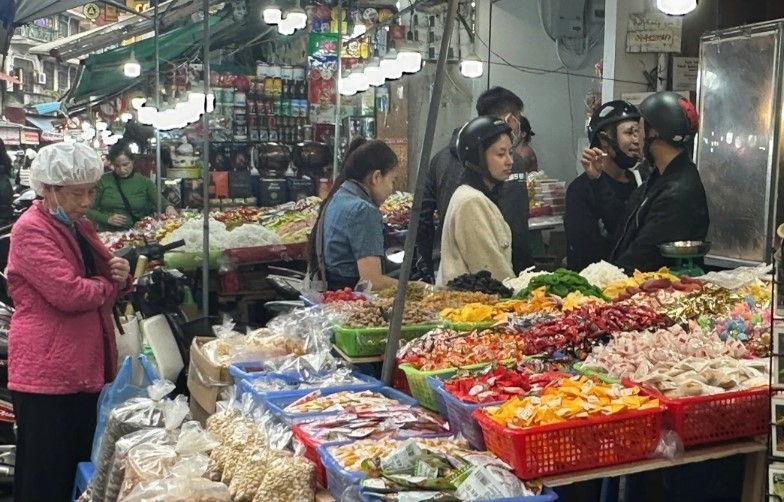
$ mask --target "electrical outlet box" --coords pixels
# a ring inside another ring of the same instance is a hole
[[[556,39],[569,38],[583,38],[585,35],[585,14],[586,0],[549,0],[550,23],[552,34]]]

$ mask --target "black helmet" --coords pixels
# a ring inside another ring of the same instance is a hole
[[[640,105],[640,112],[647,125],[658,132],[660,138],[679,147],[691,141],[698,130],[699,120],[699,115],[693,103],[678,93],[667,91],[655,93],[647,97]]]
[[[587,133],[591,148],[596,148],[600,146],[599,135],[607,126],[630,120],[639,121],[641,116],[637,108],[629,102],[621,100],[616,100],[605,103],[593,113],[587,127]]]
[[[466,123],[458,133],[456,148],[460,162],[467,167],[477,168],[482,164],[481,157],[484,151],[494,139],[503,134],[511,134],[511,128],[504,120],[488,117],[478,117]]]

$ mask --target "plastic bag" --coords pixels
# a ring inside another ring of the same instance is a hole
[[[210,457],[212,462],[208,470],[208,478],[217,481],[222,481],[228,485],[236,469],[238,462],[242,461],[243,455],[246,449],[255,447],[260,438],[258,427],[252,419],[243,417],[240,412],[235,419],[227,419],[217,426],[211,426],[208,420],[208,430],[214,433],[221,444],[213,449]]]
[[[129,494],[133,488],[142,482],[165,478],[170,475],[175,464],[185,457],[200,456],[200,462],[204,464],[202,471],[206,471],[209,465],[209,457],[205,454],[220,444],[213,436],[204,430],[198,422],[186,422],[177,436],[176,443],[172,441],[138,444],[131,449],[127,456],[127,462],[125,476],[120,493],[120,499]]]
[[[147,372],[143,372],[143,379],[138,386],[134,381],[133,365],[130,357],[126,357],[123,361],[113,382],[105,385],[99,396],[97,411],[97,424],[92,447],[91,460],[94,465],[98,465],[98,456],[101,440],[103,436],[107,418],[113,409],[119,405],[131,399],[147,396],[147,388],[153,381],[148,379]]]
[[[310,461],[304,458],[280,452],[269,463],[264,477],[252,502],[268,502],[273,500],[277,502],[294,502],[311,501],[315,499],[316,494],[315,465]]]
[[[126,478],[126,460],[131,450],[140,444],[157,445],[173,445],[178,437],[179,429],[189,412],[188,404],[186,399],[181,398],[173,400],[163,400],[164,428],[143,429],[125,436],[116,443],[105,495],[105,502],[112,502],[116,501]]]
[[[673,460],[681,456],[684,451],[684,446],[681,439],[677,433],[671,430],[662,430],[657,447],[654,453],[654,456],[659,457],[664,457],[668,459]]]
[[[739,289],[760,279],[763,279],[774,270],[772,265],[764,264],[754,267],[739,267],[735,269],[716,272],[710,272],[696,279],[717,285],[726,289],[733,290]]]
[[[101,501],[105,499],[116,443],[124,436],[143,429],[153,427],[165,427],[165,418],[163,401],[164,397],[173,391],[175,387],[171,382],[159,380],[152,384],[148,389],[148,398],[133,398],[121,404],[112,410],[106,421],[106,427],[101,439],[96,462],[94,462],[96,469],[93,481],[94,498]],[[178,400],[187,402],[187,398],[178,395]]]
[[[162,479],[139,483],[121,502],[231,502],[228,487],[222,483],[211,481],[202,477],[205,473],[207,457],[202,455],[194,455],[177,462],[171,469],[171,475]]]

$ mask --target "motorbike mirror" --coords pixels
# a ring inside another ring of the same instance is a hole
[[[17,196],[16,200],[21,201],[31,201],[36,200],[37,196],[36,192],[32,189],[28,189],[23,192]]]
[[[401,248],[391,248],[386,251],[386,258],[391,262],[398,265],[402,264],[404,260],[405,255],[405,251]]]

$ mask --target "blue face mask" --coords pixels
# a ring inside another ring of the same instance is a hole
[[[50,213],[58,220],[63,223],[68,225],[72,225],[75,221],[68,217],[63,208],[59,203],[59,202],[55,193],[55,201],[57,204],[57,209],[53,211],[50,208]]]

